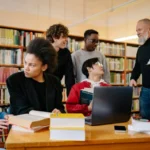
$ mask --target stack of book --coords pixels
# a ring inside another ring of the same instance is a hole
[[[136,119],[132,118],[131,121],[132,122],[131,125],[128,125],[128,130],[130,131],[139,132],[143,133],[150,134],[150,124],[149,120],[145,119]]]
[[[50,140],[58,140],[76,141],[85,141],[85,120],[83,114],[51,114],[50,129]]]
[[[30,114],[25,114],[13,116],[14,115],[10,116],[9,117],[9,124],[12,124],[12,130],[15,130],[25,132],[35,132],[44,128],[48,127],[50,123],[50,117],[51,113],[38,111],[33,111],[33,110],[28,113]]]

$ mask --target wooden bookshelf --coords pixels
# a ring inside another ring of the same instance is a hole
[[[32,29],[21,28],[17,27],[6,26],[0,25],[0,65],[0,71],[2,75],[3,73],[1,72],[7,72],[7,77],[5,73],[5,75],[1,77],[0,84],[0,93],[1,91],[3,96],[4,95],[4,101],[9,102],[7,99],[9,99],[8,95],[6,95],[5,94],[7,94],[7,90],[6,92],[5,89],[8,90],[3,86],[7,86],[5,82],[8,76],[15,72],[16,72],[22,68],[23,68],[23,65],[24,51],[26,51],[26,48],[30,41],[36,37],[45,37],[45,31],[36,30]],[[6,98],[5,100],[5,96]],[[4,81],[1,81],[2,80]]]
[[[128,85],[126,78],[127,75],[133,71],[129,69],[128,70],[127,60],[130,59],[134,61],[136,55],[131,55],[130,57],[130,52],[129,48],[136,50],[139,46],[138,44],[121,42],[116,42],[111,40],[103,39],[99,39],[99,42],[96,50],[100,51],[105,55],[106,59],[110,66],[114,65],[110,70],[111,74],[114,78],[114,79],[111,85],[114,86],[124,86]],[[22,41],[12,43],[14,44],[4,41],[6,42],[2,42],[0,39],[0,49],[7,49],[11,50],[20,49],[22,50],[21,60],[23,61],[18,65],[19,64],[10,64],[0,63],[0,67],[5,67],[20,68],[18,69],[23,68],[23,64],[24,52],[22,51],[26,51],[26,47],[30,41],[32,39],[29,39],[27,43],[23,43],[27,41],[27,39],[26,39]],[[16,27],[6,26],[0,25],[0,30],[3,30],[5,33],[5,29],[7,30],[6,32],[11,33],[13,30],[13,32],[19,34],[17,35],[22,37],[17,39],[24,38],[24,34],[27,34],[30,38],[37,35],[38,36],[40,36],[45,37],[46,33],[45,31],[37,30],[33,29],[29,29]],[[73,35],[69,35],[68,42],[68,47],[71,52],[73,52],[77,50],[78,49],[82,49],[84,45],[84,38],[83,36]],[[120,78],[120,84],[118,84],[118,81],[114,80]],[[0,85],[6,84],[4,83],[0,83]],[[7,38],[9,39],[11,37],[6,37],[7,40]],[[10,34],[4,34],[7,36]],[[140,86],[141,86],[141,84],[137,85]],[[3,38],[5,38],[5,37],[4,35]],[[115,64],[119,63],[118,64],[118,65]],[[18,42],[19,44],[16,43]],[[120,65],[119,67],[117,66]],[[0,38],[1,40],[1,36]]]

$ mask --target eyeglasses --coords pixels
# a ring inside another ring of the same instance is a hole
[[[103,68],[103,65],[98,61],[94,63],[96,64],[94,65],[102,66]]]
[[[87,39],[92,43],[96,43],[96,45],[99,41],[100,40],[94,39]]]

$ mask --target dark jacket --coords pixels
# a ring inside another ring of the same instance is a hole
[[[56,71],[54,72],[54,76],[55,74],[61,81],[64,75],[65,77],[65,83],[67,90],[67,95],[69,95],[69,93],[71,89],[71,88],[75,83],[74,75],[73,70],[73,65],[70,52],[67,48],[63,48],[65,49],[60,49],[58,52],[58,65]]]
[[[40,103],[38,99],[38,97],[33,85],[32,79],[31,78],[27,78],[24,76],[24,72],[19,72],[10,76],[6,81],[7,85],[10,95],[10,104],[11,110],[10,108],[10,113],[16,115],[27,113],[31,110],[41,110]],[[59,109],[61,112],[65,112],[64,109],[64,107],[62,103],[62,88],[60,83],[57,78],[53,76],[48,74],[44,74],[45,81],[46,85],[46,110],[44,111],[50,112],[55,108]]]
[[[143,87],[148,88],[150,88],[150,64],[147,63],[150,61],[150,38],[141,46],[140,46],[137,52],[136,58],[136,62],[134,67],[132,73],[131,79],[137,80],[139,77],[141,73],[142,75],[142,81]]]

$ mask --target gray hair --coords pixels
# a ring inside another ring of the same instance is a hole
[[[150,26],[150,19],[146,18],[140,20],[137,22],[142,22]]]

